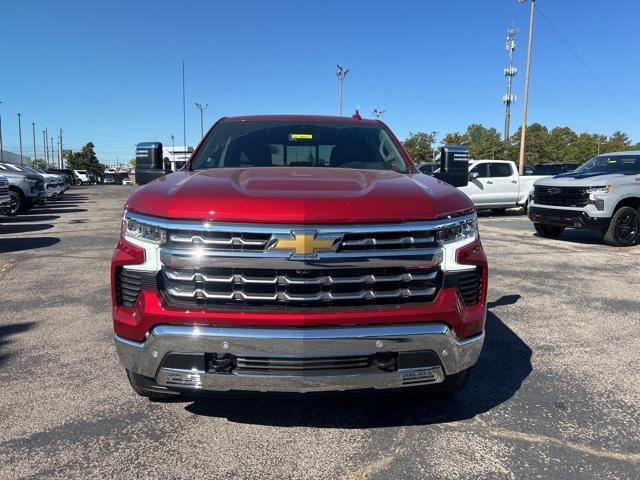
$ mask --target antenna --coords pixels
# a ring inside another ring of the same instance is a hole
[[[513,77],[517,74],[517,69],[513,65],[513,54],[516,47],[515,38],[517,31],[516,27],[512,27],[507,30],[506,49],[508,53],[508,66],[504,69],[504,73],[507,83],[507,92],[503,97],[503,102],[505,105],[505,116],[504,139],[505,142],[509,140],[509,135],[511,111],[511,104],[516,102],[517,98],[512,93]]]

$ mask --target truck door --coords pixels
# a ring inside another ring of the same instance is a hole
[[[469,171],[470,174],[477,173],[477,177],[469,180],[468,185],[459,188],[471,199],[475,206],[481,206],[487,204],[487,200],[490,193],[488,189],[492,185],[486,183],[489,178],[489,163],[478,163],[472,167]]]
[[[489,177],[486,181],[488,185],[488,194],[487,203],[494,206],[512,206],[517,203],[518,191],[518,175],[512,163],[498,162],[492,162],[488,164],[489,166]]]

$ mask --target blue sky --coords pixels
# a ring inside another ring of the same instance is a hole
[[[199,138],[199,115],[193,102],[210,103],[204,122],[210,126],[219,116],[258,113],[337,113],[338,85],[335,74],[337,62],[351,69],[345,84],[345,111],[350,113],[358,106],[365,117],[375,108],[387,110],[384,119],[401,139],[418,130],[445,132],[462,130],[472,122],[503,129],[504,111],[501,99],[506,90],[502,70],[506,63],[505,32],[514,23],[520,30],[517,38],[515,92],[519,98],[513,109],[513,131],[520,122],[529,7],[514,0],[342,1],[303,2],[299,1],[57,1],[5,1],[0,9],[0,104],[5,150],[18,148],[17,111],[23,114],[23,140],[27,156],[32,152],[31,121],[36,122],[38,149],[42,149],[42,129],[47,125],[50,133],[62,126],[65,147],[77,148],[92,139],[101,160],[107,164],[132,158],[136,142],[155,140],[169,144],[172,132],[182,144],[181,61],[185,59],[187,83],[187,141],[193,145]],[[553,27],[539,14],[536,19],[529,114],[529,121],[609,134],[616,130],[626,131],[634,141],[640,140],[640,43],[637,32],[640,4],[637,0],[537,0],[537,6]],[[559,39],[553,28],[568,41],[583,62]]]

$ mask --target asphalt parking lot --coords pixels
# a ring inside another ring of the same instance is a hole
[[[640,478],[640,248],[611,249],[589,232],[566,232],[559,241],[535,237],[529,221],[521,213],[481,217],[480,228],[491,266],[486,346],[466,389],[451,402],[422,396],[370,397],[217,399],[155,403],[134,395],[117,360],[112,335],[108,270],[110,257],[118,236],[122,206],[134,186],[75,187],[62,198],[17,218],[0,217],[0,478],[58,477],[107,478],[425,478]]]

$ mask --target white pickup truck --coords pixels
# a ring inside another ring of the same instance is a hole
[[[528,166],[524,176],[520,176],[514,162],[501,160],[471,160],[469,164],[469,181],[467,186],[459,187],[472,201],[477,209],[490,209],[495,212],[502,212],[508,208],[521,207],[527,208],[529,197],[535,181],[547,176],[537,176],[531,175],[533,169]]]

